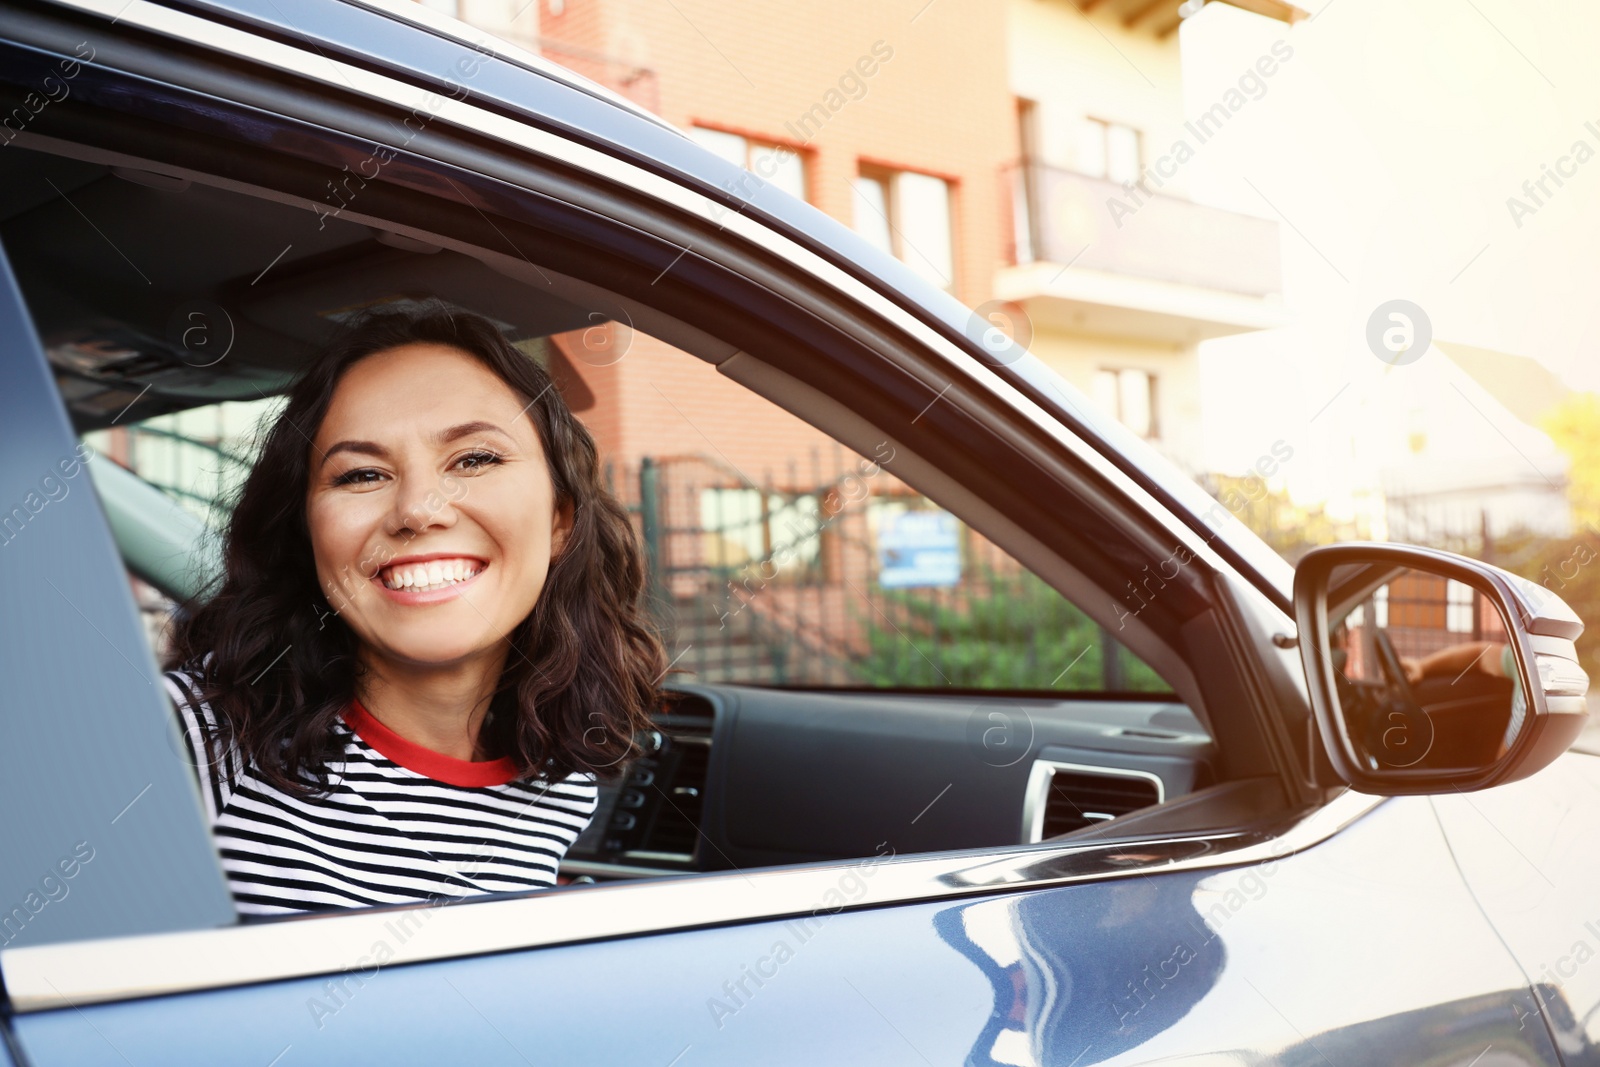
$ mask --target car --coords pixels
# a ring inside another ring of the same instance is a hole
[[[1549,590],[1459,555],[1383,543],[1327,546],[1292,568],[1190,479],[955,298],[828,217],[709,152],[646,111],[539,58],[403,4],[253,0],[0,0],[0,572],[5,733],[0,749],[0,1065],[387,1062],[1130,1064],[1598,1063],[1600,760],[1572,747],[1586,719],[1577,617]],[[641,758],[603,787],[599,814],[563,861],[564,885],[535,892],[243,922],[235,912],[156,666],[160,617],[203,589],[215,566],[212,518],[240,456],[182,421],[264,413],[335,325],[361,308],[437,300],[487,315],[543,362],[615,457],[614,488],[635,513],[676,674]],[[1414,685],[1403,660],[1462,647],[1501,649],[1508,671]],[[218,472],[214,493],[158,477],[163,446],[203,451]]]

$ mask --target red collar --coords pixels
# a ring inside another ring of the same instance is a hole
[[[400,736],[380,722],[355,699],[343,712],[344,720],[362,741],[397,765],[442,783],[460,787],[484,787],[507,784],[519,778],[517,762],[509,757],[486,761],[463,760],[441,754]]]

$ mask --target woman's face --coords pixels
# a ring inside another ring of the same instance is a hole
[[[553,553],[559,552],[571,528],[570,509],[557,508],[546,458],[523,399],[482,363],[455,347],[415,342],[368,356],[350,367],[339,382],[310,452],[307,516],[317,575],[329,602],[360,639],[367,654],[414,667],[451,667],[479,658],[504,658],[504,637],[530,613],[544,585]]]

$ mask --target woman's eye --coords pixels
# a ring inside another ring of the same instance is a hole
[[[359,468],[344,473],[336,477],[333,481],[333,486],[358,485],[371,484],[383,477],[379,471],[368,468]]]
[[[459,457],[455,465],[458,469],[475,470],[500,463],[501,459],[499,455],[488,451],[474,451]]]

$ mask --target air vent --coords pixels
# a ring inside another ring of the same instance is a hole
[[[645,853],[659,857],[694,857],[699,836],[709,762],[710,736],[674,731],[669,733],[660,761],[661,773],[649,791],[654,817],[636,853]]]
[[[1160,779],[1149,772],[1108,768],[1095,768],[1039,761],[1033,768],[1028,793],[1028,810],[1024,812],[1026,841],[1046,840],[1162,802],[1164,790]]]

